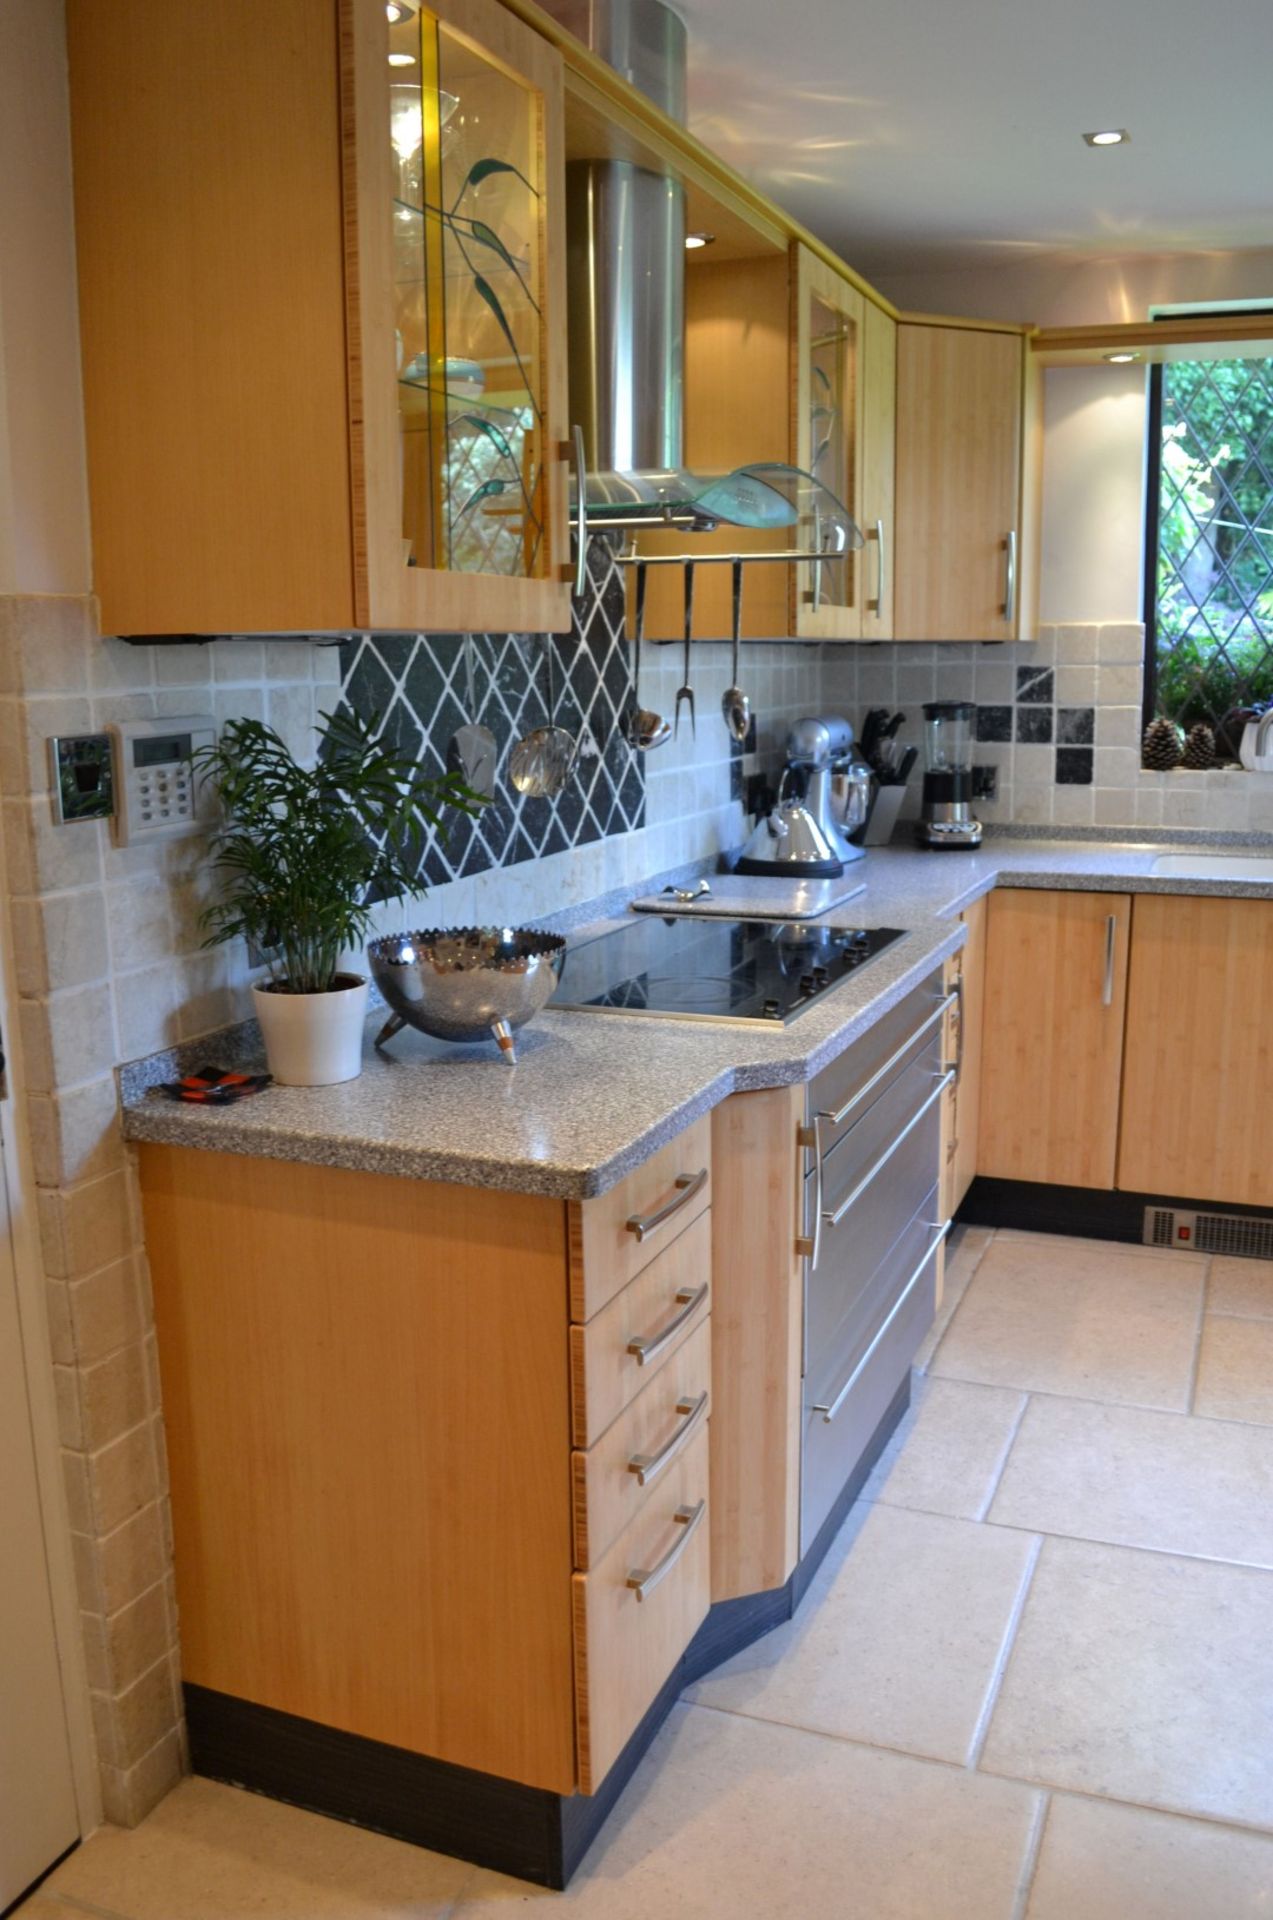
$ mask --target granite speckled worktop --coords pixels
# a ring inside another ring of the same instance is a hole
[[[749,1028],[547,1010],[518,1034],[519,1063],[511,1070],[490,1046],[451,1046],[407,1030],[382,1054],[370,1044],[384,1013],[368,1021],[363,1074],[341,1086],[309,1089],[276,1087],[227,1109],[175,1104],[152,1089],[125,1099],[124,1128],[128,1139],[573,1198],[598,1195],[731,1092],[809,1080],[964,942],[958,911],[995,886],[1195,894],[1273,899],[1273,883],[1155,876],[1152,862],[1172,846],[1000,839],[970,853],[929,853],[895,847],[872,850],[857,870],[867,890],[824,917],[822,925],[896,925],[909,935],[821,997],[786,1028]]]

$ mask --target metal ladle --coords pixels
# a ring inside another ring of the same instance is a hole
[[[644,634],[648,567],[639,561],[636,570],[636,609],[634,643],[633,704],[628,716],[625,732],[628,743],[635,751],[650,751],[665,743],[671,737],[671,726],[664,716],[641,706],[639,692],[642,642]]]
[[[517,791],[530,797],[552,797],[561,792],[573,771],[578,751],[577,739],[555,723],[557,705],[553,669],[553,652],[551,640],[545,640],[548,669],[548,721],[518,741],[512,750],[509,762],[509,777]]]
[[[730,734],[740,743],[745,741],[749,732],[751,715],[749,698],[738,685],[743,573],[743,562],[735,559],[732,564],[732,652],[731,685],[724,691],[721,704],[722,714]]]

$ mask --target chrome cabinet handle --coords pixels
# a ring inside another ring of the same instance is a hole
[[[955,980],[952,991],[956,1004],[955,1016],[956,1030],[956,1058],[952,1069],[956,1086],[961,1085],[965,1049],[964,1026],[964,981],[962,975]]]
[[[577,546],[573,592],[575,598],[582,598],[587,582],[588,519],[586,497],[587,469],[582,426],[576,425],[573,429],[573,447],[577,494],[576,532]]]
[[[684,1530],[680,1537],[652,1569],[632,1569],[627,1576],[626,1586],[635,1593],[638,1603],[643,1602],[672,1570],[684,1553],[703,1519],[706,1509],[706,1499],[700,1499],[694,1507],[679,1507],[672,1517],[673,1521]]]
[[[1015,619],[1017,588],[1017,534],[1014,528],[1007,533],[1005,544],[1006,553],[1005,566],[1005,596],[1003,614],[1005,622],[1011,625]]]
[[[943,1018],[955,1001],[956,995],[952,992],[943,997],[936,1005],[933,1011],[907,1038],[901,1045],[865,1084],[836,1112],[822,1112],[819,1117],[828,1121],[834,1126],[840,1125],[854,1108],[880,1083],[918,1040]]]
[[[814,1157],[814,1187],[813,1236],[801,1234],[796,1241],[797,1254],[810,1259],[810,1272],[816,1269],[820,1248],[823,1205],[823,1159],[820,1147],[819,1126],[821,1115],[814,1114],[812,1127],[800,1127],[797,1131],[798,1147],[813,1151]]]
[[[697,1398],[683,1397],[677,1402],[676,1413],[683,1417],[682,1422],[663,1445],[653,1455],[635,1454],[630,1457],[627,1470],[636,1476],[638,1485],[643,1488],[651,1484],[680,1453],[701,1422],[708,1404],[709,1394],[705,1389]]]
[[[1107,915],[1106,926],[1105,959],[1102,998],[1103,1006],[1108,1007],[1112,1005],[1114,992],[1115,955],[1117,931],[1117,915]]]
[[[626,1351],[637,1360],[638,1366],[645,1366],[658,1357],[692,1317],[709,1294],[709,1283],[705,1282],[697,1288],[683,1287],[676,1292],[675,1299],[683,1308],[657,1336],[635,1336],[628,1341]]]
[[[874,536],[877,546],[877,584],[876,597],[868,602],[868,610],[879,614],[882,610],[885,581],[885,525],[883,519],[877,519],[874,528]]]
[[[941,1225],[921,1261],[908,1281],[864,1354],[853,1369],[848,1378],[830,1403],[815,1403],[813,1411],[822,1415],[824,1424],[830,1424],[836,1417],[875,1351],[879,1343],[915,1288],[932,1258],[950,1230],[951,1221]]]
[[[828,1211],[822,1216],[828,1224],[836,1227],[936,1102],[942,1097],[955,1078],[955,1068],[949,1068],[940,1075],[937,1085],[885,1151],[834,1212]]]
[[[701,1191],[709,1177],[709,1169],[705,1166],[695,1175],[680,1175],[675,1179],[673,1196],[654,1212],[645,1216],[631,1215],[625,1223],[625,1231],[632,1233],[640,1242],[661,1227]]]

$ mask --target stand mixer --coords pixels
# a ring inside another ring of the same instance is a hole
[[[848,836],[865,826],[870,810],[873,773],[855,752],[853,727],[838,715],[801,718],[790,728],[785,745],[786,760],[775,805],[748,839],[735,869],[740,874],[773,877],[839,878],[845,866],[863,857],[863,848],[851,844]]]

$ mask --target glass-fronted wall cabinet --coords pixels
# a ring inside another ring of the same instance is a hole
[[[363,391],[369,459],[374,455],[382,487],[368,498],[368,572],[372,597],[412,620],[420,595],[414,575],[433,575],[425,588],[434,625],[543,630],[569,626],[569,607],[563,579],[569,544],[562,444],[566,437],[562,298],[561,67],[554,50],[495,3],[348,0],[358,19],[357,220],[360,253],[371,273],[359,274],[364,337]],[[387,276],[378,270],[386,234],[390,243]]]
[[[793,315],[795,464],[809,473],[861,524],[861,454],[865,384],[863,376],[864,295],[804,247],[797,245],[792,279]],[[862,633],[863,573],[862,549],[840,548],[834,526],[813,525],[812,547],[825,547],[827,556],[793,568],[791,634],[808,639],[855,639]]]
[[[556,50],[494,0],[125,0],[67,0],[76,219],[95,580],[105,631],[129,635],[389,629],[565,631],[570,625],[565,307],[563,62]]]

